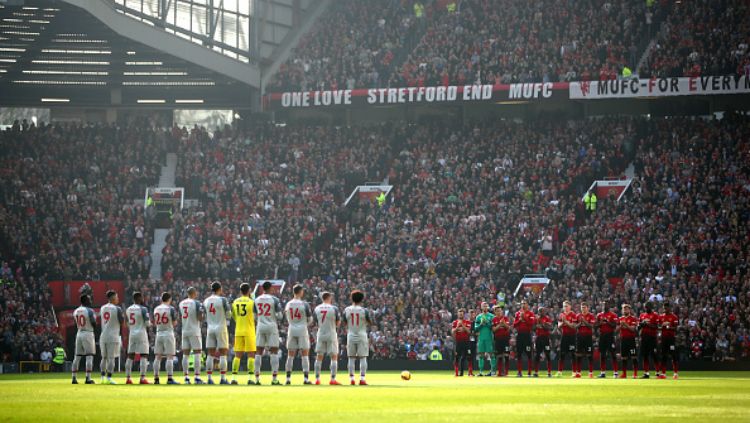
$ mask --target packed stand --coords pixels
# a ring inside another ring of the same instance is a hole
[[[147,186],[152,184],[158,179],[163,152],[159,133],[137,126],[127,128],[69,124],[11,129],[0,134],[4,163],[3,178],[6,182],[0,189],[2,200],[2,225],[17,268],[22,268],[24,276],[45,277],[49,279],[120,279],[126,275],[148,274],[151,238],[143,206],[137,200],[142,199]]]
[[[290,59],[279,68],[268,88],[272,91],[327,90],[383,87],[388,81],[388,76],[395,66],[394,59],[399,52],[408,45],[407,40],[412,31],[416,30],[417,20],[410,9],[412,1],[396,0],[337,0],[296,47]]]
[[[703,0],[690,2],[673,2],[668,20],[649,54],[647,61],[640,71],[643,76],[671,77],[713,75],[750,75],[750,6],[745,0],[728,0],[716,1]]]

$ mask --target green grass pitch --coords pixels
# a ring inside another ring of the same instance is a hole
[[[414,372],[412,380],[402,382],[398,372],[373,372],[367,376],[370,386],[301,386],[301,376],[298,371],[293,377],[293,386],[269,386],[270,377],[265,375],[263,386],[124,386],[101,386],[96,374],[97,385],[70,385],[69,375],[0,375],[0,421],[109,422],[125,421],[129,422],[248,421],[345,421],[351,423],[370,421],[393,423],[405,421],[582,421],[695,420],[750,421],[750,372],[687,372],[678,380],[599,380],[560,378],[455,378],[448,372]],[[348,382],[347,374],[342,374],[341,382]],[[246,375],[240,375],[240,382],[246,382]],[[116,381],[123,383],[123,377],[116,377]]]

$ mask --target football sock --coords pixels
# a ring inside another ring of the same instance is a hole
[[[140,372],[141,378],[144,378],[146,374],[148,365],[148,358],[144,356],[142,356],[140,362]]]
[[[337,372],[338,364],[337,360],[333,360],[332,358],[330,365],[331,377],[332,380],[335,380]]]
[[[80,362],[80,356],[75,356],[73,360],[72,367],[72,378],[74,379],[76,378],[76,374],[79,368]]]
[[[237,356],[235,356],[232,361],[232,374],[236,376],[239,371],[241,362],[241,359]]]
[[[479,364],[478,366],[478,370],[480,374],[482,373],[484,369],[485,361],[484,357],[482,357],[478,359]]]
[[[302,360],[302,368],[304,375],[305,380],[308,380],[309,376],[310,365],[309,360],[309,356],[304,356],[300,359]]]
[[[219,359],[219,365],[220,373],[223,380],[225,378],[224,377],[226,373],[228,365],[227,361],[227,357],[226,355],[222,355]]]
[[[350,357],[348,359],[348,369],[350,377],[351,378],[353,379],[354,377],[355,365],[355,359]]]
[[[206,372],[209,378],[210,379],[213,373],[214,356],[210,353],[207,357],[206,362]]]
[[[531,374],[532,368],[532,359],[530,358],[528,358],[528,374]]]
[[[174,366],[174,362],[173,358],[168,357],[166,361],[165,367],[167,372],[168,379],[172,379],[173,375]]]
[[[248,374],[253,374],[255,370],[255,358],[251,356],[247,358],[247,366]]]
[[[493,356],[490,361],[491,367],[491,372],[496,373],[497,371],[497,360],[495,356]]]
[[[287,378],[290,378],[293,365],[294,358],[293,357],[288,355],[286,360],[285,367],[286,374]]]
[[[159,378],[159,372],[161,365],[161,359],[162,358],[158,357],[154,359],[153,366],[154,378],[157,379]]]
[[[314,367],[315,377],[317,381],[320,377],[320,376],[322,365],[322,361],[316,359],[315,364],[314,362]]]
[[[189,373],[187,372],[189,372],[188,367],[189,369],[189,358],[188,354],[183,354],[182,361],[182,366],[184,375],[187,379]]]
[[[201,373],[201,362],[202,362],[200,353],[194,353],[194,372],[195,376],[199,377]]]
[[[606,372],[606,359],[603,354],[600,359],[600,370],[602,373]]]
[[[87,356],[86,359],[85,366],[86,376],[86,380],[90,380],[91,373],[93,368],[93,364],[94,358],[93,356]]]
[[[107,368],[106,362],[107,362],[105,358],[102,358],[100,364],[100,370],[102,378],[105,376],[106,372],[106,366]]]
[[[365,378],[366,373],[368,365],[366,356],[362,358],[360,358],[360,374],[361,380],[364,380]]]
[[[678,361],[674,360],[672,362],[673,367],[673,371],[675,374],[678,373]]]
[[[257,361],[255,364],[255,370],[254,375],[255,373],[256,380],[259,379],[262,365],[263,359],[263,355],[259,355],[261,356],[258,356]]]
[[[586,360],[588,361],[588,365],[589,373],[592,373],[593,371],[593,359],[594,358],[590,357]]]
[[[648,357],[647,356],[644,358],[643,365],[643,371],[647,374],[649,373],[650,367],[650,361]]]
[[[133,362],[133,360],[129,358],[126,360],[125,367],[126,377],[129,379],[131,377]]]
[[[270,359],[271,363],[271,367],[274,378],[277,374],[279,369],[279,357],[278,353],[272,353]]]

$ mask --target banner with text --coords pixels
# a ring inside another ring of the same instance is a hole
[[[571,82],[569,86],[570,99],[613,99],[657,97],[735,94],[750,93],[750,79],[746,76],[702,76],[698,77],[679,77],[623,80]]]
[[[274,93],[267,95],[265,101],[265,107],[272,109],[281,109],[344,106],[379,106],[413,104],[440,104],[460,102],[515,102],[557,98],[568,99],[568,83],[519,83],[517,84],[479,85],[421,87],[383,88]]]

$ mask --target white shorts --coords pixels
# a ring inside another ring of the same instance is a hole
[[[369,353],[369,343],[367,339],[363,339],[357,340],[349,338],[347,340],[347,355],[350,357],[368,357]]]
[[[274,326],[258,326],[256,333],[256,347],[263,348],[278,348],[280,343],[279,336],[278,328]]]
[[[176,353],[176,343],[174,334],[166,333],[168,334],[160,335],[158,333],[156,337],[154,351],[156,355],[165,356],[174,356]]]
[[[223,328],[218,330],[211,330],[207,331],[206,346],[207,349],[229,349],[229,340],[227,328]]]
[[[78,332],[76,337],[75,356],[92,356],[96,354],[95,336],[93,332]]]
[[[146,333],[142,333],[129,336],[128,354],[136,354],[147,355],[149,352],[149,346],[148,337]]]
[[[102,358],[109,359],[113,359],[120,356],[120,342],[100,342],[100,346]]]
[[[334,337],[327,336],[325,337],[318,337],[316,341],[316,353],[319,355],[337,355],[339,352],[338,338],[334,336]]]
[[[202,337],[198,335],[183,335],[181,343],[183,351],[198,351],[202,350]]]
[[[286,345],[288,351],[305,350],[310,350],[310,345],[309,334],[307,331],[301,332],[290,332],[288,333]]]

